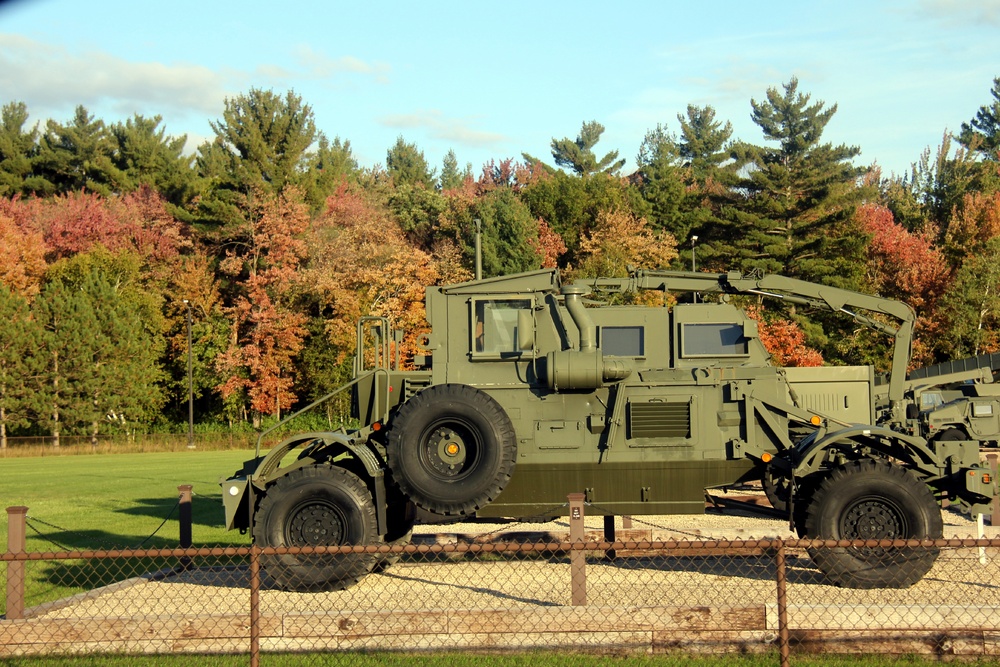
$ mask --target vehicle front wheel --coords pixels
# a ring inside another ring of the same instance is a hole
[[[376,513],[369,490],[361,479],[345,469],[326,465],[314,465],[295,470],[277,480],[267,491],[258,508],[253,533],[255,543],[262,547],[293,547],[363,545],[379,542]],[[376,554],[286,554],[262,556],[261,563],[268,575],[282,588],[295,591],[340,590],[355,584],[372,570],[378,560]]]
[[[943,536],[943,524],[940,509],[930,489],[915,474],[900,466],[884,461],[866,459],[848,463],[831,471],[820,484],[808,504],[805,522],[805,534],[809,538],[844,540],[884,540],[937,539]],[[920,580],[932,568],[939,549],[928,547],[838,547],[811,549],[810,555],[817,566],[833,584],[849,588],[906,588]]]

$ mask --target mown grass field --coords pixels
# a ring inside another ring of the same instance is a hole
[[[177,506],[179,484],[192,484],[193,545],[249,544],[249,536],[225,531],[219,479],[237,470],[243,461],[252,457],[252,451],[209,451],[187,450],[180,452],[130,454],[108,454],[7,458],[1,460],[0,506],[28,506],[27,550],[41,552],[125,548],[177,548],[180,539]],[[46,562],[29,563],[25,605],[31,606],[81,592],[87,585],[96,586],[121,578],[122,571],[158,567],[165,564],[152,562],[115,563],[113,569],[93,564]],[[0,522],[0,543],[7,547],[7,513]]]

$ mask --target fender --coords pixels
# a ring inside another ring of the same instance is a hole
[[[835,446],[847,443],[852,443],[871,448],[891,456],[904,459],[919,469],[931,474],[938,474],[941,466],[939,459],[929,447],[927,441],[920,437],[908,435],[885,427],[857,424],[833,431],[817,430],[799,441],[793,450],[795,462],[791,472],[797,477],[803,477],[819,470],[823,462],[825,453]]]
[[[315,447],[316,451],[332,449],[342,450],[361,462],[368,477],[367,481],[372,487],[376,508],[379,534],[385,534],[387,529],[386,506],[386,490],[383,466],[376,454],[366,444],[370,429],[349,432],[313,432],[297,434],[283,441],[271,449],[265,456],[246,462],[243,470],[235,476],[221,482],[227,491],[223,495],[227,516],[227,526],[247,528],[238,518],[239,508],[256,507],[249,499],[255,493],[263,492],[269,483],[293,470],[312,463],[313,459],[307,456],[281,468],[282,461],[287,454],[298,448]]]

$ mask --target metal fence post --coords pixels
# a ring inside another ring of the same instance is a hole
[[[192,485],[178,485],[179,499],[179,506],[178,510],[179,522],[179,545],[181,549],[188,549],[192,547]],[[185,556],[180,559],[179,565],[182,570],[187,570],[191,564],[191,559]]]
[[[260,571],[260,547],[253,543],[250,550],[250,667],[259,667],[260,661],[260,614],[259,595],[261,582]]]
[[[571,604],[575,606],[587,605],[586,562],[586,553],[582,550],[571,550],[570,555],[571,585]],[[570,493],[568,497],[570,516],[570,541],[576,543],[583,542],[585,530],[584,493]]]
[[[790,667],[790,645],[788,621],[786,576],[787,577],[785,548],[784,541],[779,539],[777,545],[775,556],[776,568],[777,598],[780,667]]]
[[[26,563],[22,561],[7,561],[6,606],[6,617],[9,620],[24,618],[25,586],[25,569]],[[7,552],[12,553],[24,553],[26,549],[26,516],[28,508],[24,506],[7,507],[8,521],[8,529]]]

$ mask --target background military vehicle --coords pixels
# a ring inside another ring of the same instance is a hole
[[[222,483],[228,527],[249,530],[260,547],[396,543],[406,540],[415,518],[444,521],[473,517],[532,517],[564,514],[567,494],[581,491],[597,515],[703,513],[706,489],[763,480],[769,496],[803,536],[839,539],[937,538],[943,533],[938,501],[945,496],[972,512],[986,511],[995,487],[973,441],[930,441],[908,430],[905,371],[911,346],[914,312],[902,303],[778,276],[639,271],[624,279],[594,279],[565,284],[555,269],[426,288],[427,333],[409,370],[399,365],[400,334],[379,317],[359,321],[354,380],[339,391],[352,392],[355,428],[292,435]],[[756,322],[730,301],[733,295],[783,299],[801,306],[842,313],[893,337],[893,373],[877,391],[872,367],[778,368],[760,341]],[[842,549],[816,550],[813,560],[833,583],[853,587],[909,586],[928,572],[938,553],[933,549]],[[282,586],[303,590],[347,587],[383,563],[375,553],[346,556],[274,555],[262,560],[269,574]],[[660,305],[611,305],[586,298],[625,300],[640,292],[660,299]]]

